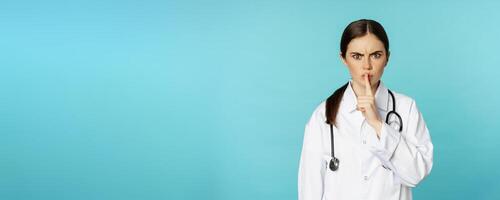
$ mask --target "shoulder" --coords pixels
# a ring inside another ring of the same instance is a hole
[[[406,110],[407,112],[414,111],[415,111],[416,107],[416,104],[415,100],[411,97],[405,94],[397,92],[391,90],[394,95],[396,102],[397,107],[401,110]],[[418,111],[417,109],[416,111]]]
[[[403,103],[410,103],[414,102],[414,99],[411,97],[405,94],[391,90],[390,90],[394,95],[397,101],[399,101]]]
[[[325,122],[326,120],[325,112],[326,108],[326,100],[324,100],[319,103],[319,105],[318,103],[312,113],[308,122],[308,124],[312,123],[313,122]]]

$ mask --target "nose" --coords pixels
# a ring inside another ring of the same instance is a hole
[[[369,57],[367,58],[366,58],[364,63],[363,64],[363,69],[367,70],[371,70],[372,68],[371,61]]]

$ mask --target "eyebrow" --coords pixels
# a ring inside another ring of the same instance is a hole
[[[383,51],[381,50],[376,51],[369,54],[372,55],[379,53],[383,53]],[[364,54],[357,52],[350,52],[351,56],[353,54],[365,55]]]

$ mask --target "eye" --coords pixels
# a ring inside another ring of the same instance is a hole
[[[361,55],[359,54],[353,54],[352,57],[353,58],[356,60],[360,60],[361,59]]]
[[[375,59],[377,59],[381,58],[382,54],[381,53],[377,53],[372,55]]]

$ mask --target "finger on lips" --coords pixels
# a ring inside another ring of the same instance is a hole
[[[372,96],[371,86],[370,81],[369,74],[365,74],[364,76],[365,82],[365,87],[366,95],[371,96]]]
[[[373,93],[372,93],[370,81],[369,74],[365,74],[364,76],[365,84],[365,95],[359,95],[357,99],[357,110],[362,112],[364,113],[374,102],[374,100]]]

